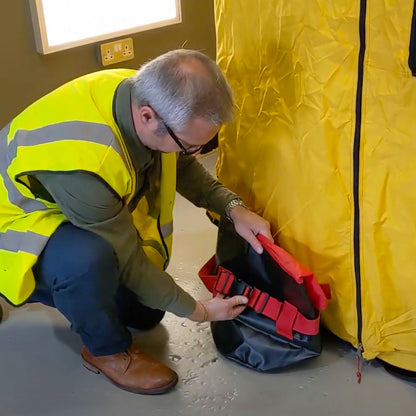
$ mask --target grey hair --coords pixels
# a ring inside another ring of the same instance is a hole
[[[231,122],[234,114],[234,100],[232,90],[220,69],[213,60],[199,51],[183,49],[170,51],[148,62],[141,67],[134,78],[132,93],[133,103],[139,106],[148,105],[154,109],[160,118],[174,130],[183,131],[192,118],[199,117],[218,127],[225,123]],[[188,65],[193,63],[200,64],[198,69],[198,65]]]

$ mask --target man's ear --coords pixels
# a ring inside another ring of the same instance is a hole
[[[142,123],[151,127],[154,123],[158,124],[158,117],[155,111],[149,106],[143,106],[138,109],[138,115]]]

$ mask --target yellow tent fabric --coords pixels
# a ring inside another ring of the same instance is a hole
[[[236,122],[224,128],[220,134],[217,173],[222,182],[241,195],[248,205],[271,222],[276,241],[315,273],[320,283],[330,283],[333,298],[323,316],[323,322],[333,333],[357,347],[366,359],[378,358],[405,369],[416,371],[416,97],[415,47],[415,0],[340,0],[328,2],[317,0],[216,0],[217,60],[234,90],[237,108]]]

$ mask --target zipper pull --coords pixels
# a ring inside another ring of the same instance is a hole
[[[357,365],[357,370],[356,374],[357,376],[357,380],[358,384],[360,384],[362,375],[361,372],[363,360],[363,354],[362,356],[363,351],[363,347],[361,342],[359,342],[357,346],[357,355],[356,359]]]

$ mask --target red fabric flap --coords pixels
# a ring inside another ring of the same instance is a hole
[[[304,284],[309,297],[313,305],[317,309],[322,310],[326,308],[327,304],[327,297],[312,272],[302,265],[286,251],[273,243],[261,234],[258,234],[257,237],[263,247],[275,261],[279,264],[281,268],[299,284],[305,283]]]
[[[198,274],[200,278],[204,284],[207,289],[215,296],[215,292],[214,287],[217,279],[216,268],[216,257],[215,255],[209,259],[207,263],[201,268]]]

